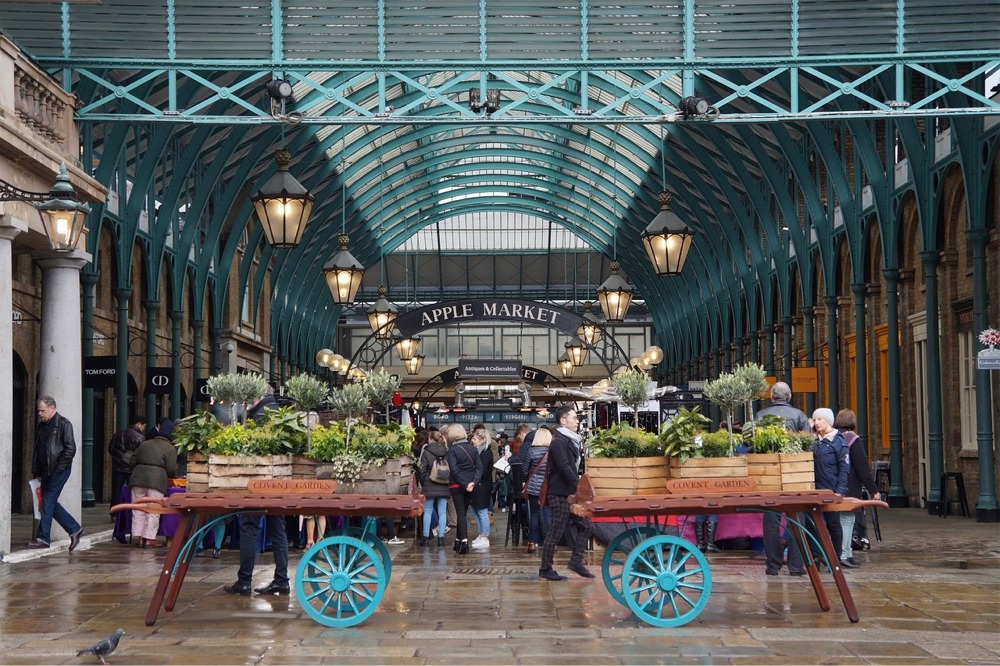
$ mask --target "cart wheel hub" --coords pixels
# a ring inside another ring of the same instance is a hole
[[[330,579],[330,587],[338,593],[346,591],[350,586],[351,582],[350,577],[346,574],[342,572],[337,572],[332,575]]]
[[[677,576],[671,572],[662,572],[657,578],[657,584],[660,589],[665,592],[670,592],[676,589],[678,581]]]

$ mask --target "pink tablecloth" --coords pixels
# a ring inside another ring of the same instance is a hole
[[[716,540],[739,538],[762,538],[762,522],[763,514],[759,513],[718,514],[718,524],[715,535]],[[694,531],[695,516],[681,516],[678,523],[684,526],[683,537],[693,543],[697,542]]]

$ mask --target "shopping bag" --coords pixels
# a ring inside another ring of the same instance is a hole
[[[42,496],[41,483],[40,479],[29,479],[29,487],[31,492],[34,518],[39,520],[41,517],[41,510]]]

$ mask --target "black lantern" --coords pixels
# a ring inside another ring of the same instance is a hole
[[[413,358],[416,353],[420,340],[418,337],[402,338],[395,345],[400,360],[404,362],[409,361]]]
[[[573,365],[577,367],[582,366],[589,350],[584,344],[575,344],[571,342],[567,342],[564,346],[566,351],[566,355]]]
[[[76,250],[81,235],[86,229],[84,225],[87,216],[91,210],[89,204],[79,202],[64,163],[62,164],[54,186],[49,194],[50,199],[33,204],[39,214],[52,249],[61,252],[70,252]]]
[[[572,378],[575,372],[576,367],[568,357],[568,356],[564,354],[558,359],[558,364],[562,372],[563,378]]]
[[[275,154],[275,160],[278,166],[277,170],[251,199],[268,243],[277,248],[291,248],[298,245],[313,208],[314,198],[309,191],[294,178],[287,169],[292,156],[286,149],[279,149]]]
[[[610,265],[613,274],[597,289],[597,297],[607,322],[623,322],[633,297],[634,289],[619,275],[620,263],[615,259]]]
[[[672,196],[668,193],[664,192],[659,195],[660,211],[645,229],[641,237],[648,256],[658,276],[673,276],[681,273],[688,253],[691,247],[694,233],[669,207]]]
[[[408,375],[415,375],[419,374],[421,368],[424,360],[424,355],[415,355],[410,359],[404,362]]]
[[[387,289],[383,286],[378,287],[378,297],[374,304],[365,311],[371,328],[378,339],[387,339],[392,337],[392,327],[388,325],[395,319],[398,313],[397,307],[387,300]]]
[[[602,335],[602,331],[600,326],[592,315],[592,303],[588,300],[584,305],[583,322],[576,331],[576,335],[589,346],[593,347],[598,343]]]
[[[339,249],[323,267],[323,271],[334,300],[337,305],[349,305],[354,302],[364,274],[364,268],[347,249],[349,238],[345,233],[338,237]]]

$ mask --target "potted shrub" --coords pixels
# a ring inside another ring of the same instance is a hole
[[[305,414],[306,439],[305,450],[301,453],[293,454],[293,478],[315,478],[315,461],[304,453],[310,448],[313,424],[311,413],[329,398],[329,387],[319,379],[307,373],[302,373],[288,379],[286,383],[287,393],[296,408]]]
[[[668,471],[667,462],[656,434],[647,432],[628,423],[617,423],[606,429],[596,429],[587,442],[588,457],[585,462],[587,472],[595,492],[598,496],[632,495],[664,492]]]
[[[349,446],[346,425],[340,422],[334,422],[327,426],[316,426],[308,454],[317,460],[317,478],[335,478],[340,484],[340,492],[350,493],[397,494],[408,484],[410,473],[410,447],[414,434],[413,428],[396,424],[356,424]]]
[[[649,392],[649,377],[644,373],[630,368],[612,375],[611,384],[618,396],[618,401],[632,409],[633,413],[633,425],[638,427],[638,417],[640,408],[647,403]]]
[[[264,377],[258,373],[227,373],[210,377],[207,382],[207,387],[212,399],[213,404],[222,404],[229,409],[230,423],[236,423],[238,415],[241,422],[245,422],[247,407],[264,396],[267,390],[267,383]],[[237,407],[242,407],[242,411],[238,412]]]
[[[385,408],[385,422],[388,423],[393,395],[398,391],[401,385],[401,378],[397,375],[388,374],[383,367],[368,374],[362,385],[370,403]]]
[[[786,429],[784,419],[774,415],[765,415],[753,423],[752,432],[748,438],[750,451],[747,455],[748,465],[748,473],[756,479],[757,490],[805,490],[814,489],[814,473],[811,449],[813,438],[809,432],[791,432]]]
[[[661,429],[660,438],[664,453],[669,457],[670,478],[743,477],[747,475],[746,459],[742,456],[705,457],[704,439],[710,420],[700,412],[700,405],[688,409],[681,408]],[[732,450],[727,432],[727,453]]]

